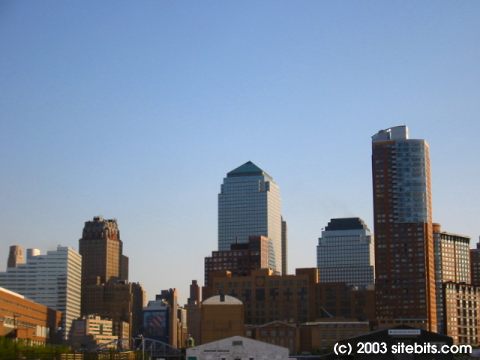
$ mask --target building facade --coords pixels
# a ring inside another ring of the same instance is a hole
[[[211,285],[203,290],[204,297],[220,294],[230,295],[239,299],[245,304],[245,324],[262,324],[277,320],[296,322],[305,322],[314,317],[316,284],[318,283],[318,271],[315,267],[311,269],[297,269],[295,275],[275,275],[271,269],[263,269],[252,271],[250,275],[234,277],[230,272],[218,273],[214,275]]]
[[[142,314],[145,298],[144,290],[140,284],[119,280],[117,281],[111,280],[105,283],[94,285],[85,285],[89,288],[84,293],[82,300],[83,309],[86,313],[82,316],[96,315],[113,320],[116,325],[126,321],[129,325],[129,338],[136,336],[140,333],[142,325]],[[114,327],[113,334],[118,336],[122,333],[122,329]]]
[[[387,327],[397,324],[404,324],[423,328],[430,331],[437,331],[435,284],[434,249],[432,222],[432,209],[429,147],[425,140],[409,139],[407,126],[398,126],[377,132],[372,138],[372,164],[375,242],[376,303],[377,317],[380,327]]]
[[[24,249],[20,246],[16,245],[12,245],[9,250],[9,254],[7,263],[7,267],[11,267],[13,268],[18,266],[16,265],[24,264],[25,262],[25,258]]]
[[[188,337],[190,340],[191,346],[195,346],[195,344],[199,344],[201,339],[201,290],[198,284],[197,280],[192,280],[190,287],[190,295],[185,306],[186,313],[187,319],[187,325]]]
[[[475,249],[470,249],[470,256],[471,276],[471,281],[472,285],[479,286],[480,286],[480,238],[479,236],[479,241],[477,242],[476,247]]]
[[[282,259],[287,258],[282,252],[282,230],[281,203],[279,187],[269,175],[250,161],[229,172],[224,179],[218,198],[218,250],[222,251],[229,250],[232,244],[241,243],[247,243],[250,235],[266,236],[270,240],[269,247],[269,267],[278,273],[282,273]]]
[[[445,335],[452,337],[455,344],[468,344],[476,346],[480,344],[480,288],[478,287],[463,283],[448,282],[443,284],[444,312],[444,319]]]
[[[218,340],[232,336],[245,336],[244,315],[244,308],[243,304],[239,299],[226,295],[216,295],[204,300],[201,307],[201,343],[203,344]]]
[[[123,243],[120,237],[120,231],[116,219],[105,219],[100,216],[96,216],[90,221],[86,221],[82,232],[82,236],[79,240],[79,249],[82,256],[82,316],[96,315],[113,320],[114,324],[125,322],[129,323],[130,338],[139,334],[142,326],[142,311],[145,299],[144,291],[140,284],[128,282],[128,258],[123,253]],[[113,334],[117,336],[122,331],[114,326]]]
[[[339,319],[327,319],[325,320],[305,323],[300,325],[301,339],[301,352],[324,351],[327,349],[332,349],[336,342],[345,339],[355,337],[367,334],[370,330],[370,325],[368,321],[351,321]]]
[[[157,294],[155,298],[156,301],[160,301],[164,303],[168,306],[170,310],[169,317],[169,343],[172,347],[179,348],[184,344],[179,344],[178,334],[177,330],[179,325],[178,312],[179,307],[178,302],[178,291],[174,288],[167,289],[161,290],[160,294]]]
[[[74,320],[72,324],[69,342],[75,350],[81,350],[94,351],[99,348],[108,349],[118,349],[116,348],[128,349],[129,339],[128,323],[116,324],[110,319],[101,318],[100,316],[90,315],[80,319]],[[114,328],[121,328],[125,330],[123,334],[114,335]]]
[[[295,275],[276,275],[269,269],[254,270],[249,276],[233,276],[228,272],[214,274],[211,285],[203,289],[204,297],[222,294],[233,296],[241,300],[245,308],[245,323],[251,325],[259,325],[274,321],[283,321],[297,324],[317,320],[323,318],[345,318],[366,321],[375,320],[375,304],[374,289],[360,289],[341,283],[318,283],[318,268],[307,268],[305,269],[296,269]]]
[[[62,329],[63,337],[67,338],[72,321],[80,316],[81,290],[81,272],[82,260],[80,255],[73,248],[58,246],[56,251],[48,251],[46,255],[30,256],[25,264],[19,264],[15,267],[9,267],[6,272],[0,273],[0,286],[12,291],[16,292],[34,301],[63,313],[62,324]]]
[[[300,327],[296,324],[283,321],[273,321],[264,324],[251,326],[247,327],[247,336],[263,342],[288,348],[290,355],[299,353],[301,352],[300,341]]]
[[[22,295],[0,287],[0,337],[4,337],[23,340],[32,345],[43,345],[48,342],[50,343],[58,341],[57,335],[61,327],[62,312],[54,310],[36,302],[27,299]]]
[[[186,354],[186,358],[189,360],[227,360],[250,359],[261,359],[284,360],[289,360],[289,349],[275,345],[269,344],[259,341],[240,336],[233,336],[197,346],[187,349]]]
[[[283,276],[288,274],[288,261],[287,257],[288,251],[288,229],[287,222],[282,218],[281,217],[282,223],[282,272]]]
[[[445,333],[444,318],[444,292],[442,288],[444,283],[449,282],[471,284],[470,267],[470,238],[466,236],[441,231],[441,225],[434,223],[433,230],[435,246],[435,265],[437,314],[438,330],[439,333]]]
[[[359,218],[339,218],[335,219],[331,219],[318,241],[317,252],[317,264],[320,274],[320,282],[343,282],[349,285],[363,287],[373,287],[374,283],[374,245],[373,238],[366,224]]]
[[[92,221],[86,221],[83,230],[82,237],[79,241],[79,251],[82,256],[82,284],[87,285],[105,283],[111,280],[128,280],[128,258],[123,255],[123,243],[120,238],[120,233],[116,219],[104,219],[100,216],[95,216]]]
[[[161,341],[171,345],[170,340],[172,337],[170,322],[170,318],[171,310],[169,304],[161,300],[157,300],[155,301],[149,301],[147,306],[143,310],[143,326],[142,333],[144,337],[150,338]]]
[[[213,273],[219,271],[230,271],[233,276],[242,276],[249,275],[252,270],[269,267],[269,238],[262,236],[250,236],[247,243],[232,244],[230,250],[220,251],[213,251],[211,257],[205,257],[205,286],[208,286]]]

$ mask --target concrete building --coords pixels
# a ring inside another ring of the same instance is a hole
[[[41,255],[41,253],[40,249],[32,248],[28,248],[27,251],[27,261],[33,257],[36,256]]]
[[[370,231],[362,219],[358,218],[338,218],[331,219],[327,226],[322,232],[322,236],[318,239],[317,254],[317,264],[320,274],[320,282],[342,282],[348,285],[363,287],[373,287],[374,283],[374,242]]]
[[[201,307],[201,343],[203,344],[228,337],[237,335],[241,336],[245,336],[244,315],[244,308],[243,304],[239,299],[226,295],[216,295],[204,300]]]
[[[305,269],[296,269],[295,275],[276,275],[269,269],[254,270],[249,276],[232,276],[230,272],[218,273],[214,274],[212,284],[203,290],[204,297],[222,294],[233,296],[241,300],[245,307],[245,323],[251,325],[260,325],[274,321],[282,321],[298,324],[323,318],[345,318],[366,321],[375,320],[375,298],[373,289],[360,289],[341,283],[319,283],[317,268],[309,268]]]
[[[178,312],[179,307],[178,304],[178,293],[175,288],[171,288],[167,290],[163,290],[158,294],[156,295],[155,300],[165,303],[169,308],[168,330],[169,336],[169,345],[175,348],[181,348],[184,344],[179,343],[178,332],[179,323]]]
[[[9,254],[7,262],[7,267],[10,268],[14,268],[21,264],[25,264],[25,258],[24,249],[20,246],[16,245],[12,245],[9,250]]]
[[[205,287],[211,282],[211,278],[214,273],[220,271],[230,271],[233,276],[242,276],[249,275],[252,270],[263,268],[269,268],[269,238],[262,236],[250,236],[247,244],[245,243],[232,244],[230,250],[220,251],[213,251],[211,257],[205,257]]]
[[[149,301],[147,306],[143,310],[143,329],[142,333],[144,337],[158,340],[171,345],[172,331],[172,327],[170,326],[171,318],[171,309],[168,303],[162,300],[157,300],[153,301]]]
[[[192,280],[192,282],[189,289],[190,291],[189,293],[190,295],[187,301],[188,304],[199,304],[201,301],[201,289],[199,285],[197,280]]]
[[[186,354],[186,358],[189,360],[233,360],[244,359],[267,360],[289,360],[288,349],[286,348],[269,344],[259,341],[240,336],[233,336],[187,349]]]
[[[82,237],[79,241],[79,251],[82,256],[82,284],[86,285],[102,283],[106,283],[110,280],[128,280],[128,258],[123,255],[123,243],[120,238],[120,233],[116,219],[104,219],[100,216],[95,216],[92,221],[86,221],[83,230]]]
[[[470,249],[470,255],[471,275],[471,281],[472,285],[479,286],[480,286],[480,238],[479,236],[479,241],[477,242],[476,247],[475,249]]]
[[[204,288],[203,293],[205,297],[223,293],[240,299],[245,304],[245,324],[262,324],[277,320],[292,322],[305,322],[315,317],[315,294],[318,281],[318,268],[310,269],[297,269],[295,275],[275,275],[271,269],[262,269],[252,271],[249,276],[243,276],[233,277],[230,272],[218,273],[214,274],[211,285]]]
[[[218,198],[218,250],[222,251],[229,250],[232,244],[241,243],[247,243],[250,235],[266,236],[270,240],[269,247],[269,267],[278,273],[282,273],[282,260],[287,258],[282,252],[282,225],[280,192],[278,186],[270,175],[249,161],[228,173],[223,182]]]
[[[378,322],[380,327],[389,327],[396,324],[404,324],[432,331],[437,331],[435,284],[434,247],[432,224],[432,206],[429,147],[425,140],[409,139],[407,126],[396,126],[379,132],[372,136],[372,162],[375,242],[376,304]]]
[[[179,307],[177,310],[177,348],[183,348],[187,347],[188,341],[190,337],[188,331],[187,309],[183,307]]]
[[[444,283],[449,282],[471,284],[470,267],[470,237],[446,232],[441,230],[440,224],[433,224],[433,230],[435,246],[435,267],[437,312],[438,332],[445,333],[444,318],[444,292],[442,288]]]
[[[290,355],[309,353],[324,352],[332,348],[335,343],[344,339],[365,334],[370,331],[370,325],[368,321],[358,321],[339,318],[330,318],[317,321],[298,324],[281,321],[275,321],[260,325],[247,325],[247,336],[266,343],[277,345],[288,348]]]
[[[134,283],[118,280],[119,281],[110,280],[109,282],[93,285],[85,285],[89,288],[84,293],[83,301],[82,301],[84,309],[87,309],[87,314],[83,316],[96,315],[113,320],[114,324],[128,323],[130,333],[128,337],[131,338],[139,334],[142,326],[142,314],[145,298],[145,294],[142,286],[138,283]],[[113,334],[118,336],[122,333],[122,329],[113,326]]]
[[[9,267],[6,272],[0,273],[0,286],[20,294],[34,301],[63,313],[62,326],[63,338],[67,337],[72,321],[80,316],[81,286],[81,257],[73,248],[58,246],[56,251],[48,251],[46,255],[31,256],[25,264],[19,264],[15,267]]]
[[[189,304],[185,308],[179,307],[177,298],[178,296],[176,288],[175,289],[162,290],[156,297],[154,301],[149,301],[148,305],[143,310],[143,329],[142,333],[144,337],[150,338],[164,342],[174,348],[185,348],[189,336],[188,329],[188,314]],[[198,304],[193,300],[189,299],[189,302],[193,308],[198,309]],[[192,288],[193,296],[200,295],[194,293],[196,289]],[[198,322],[194,325],[200,326],[200,321],[198,316]],[[198,329],[198,338],[200,332]]]
[[[120,231],[116,219],[105,219],[100,216],[96,216],[90,221],[86,221],[82,233],[82,237],[79,241],[79,249],[82,256],[82,316],[95,315],[112,319],[114,323],[129,322],[130,338],[139,334],[142,324],[142,311],[145,299],[145,295],[140,283],[128,283],[128,258],[123,253],[123,243],[120,237]],[[113,332],[118,336],[120,330],[114,327]]]
[[[99,347],[107,349],[117,349],[119,345],[119,340],[122,348],[127,350],[129,341],[128,336],[129,332],[128,329],[129,325],[125,322],[115,326],[112,320],[102,318],[99,316],[90,315],[73,321],[70,334],[69,342],[74,349],[79,350],[94,351]],[[125,330],[123,334],[115,335],[113,330],[115,327],[119,327]]]
[[[201,292],[197,280],[192,280],[192,284],[190,286],[190,296],[187,301],[185,308],[187,312],[187,328],[191,345],[189,346],[194,346],[195,344],[199,344],[201,339]]]
[[[54,310],[36,302],[27,299],[22,295],[0,287],[0,337],[4,337],[23,340],[30,345],[42,345],[60,340],[57,335],[61,327],[62,312]]]

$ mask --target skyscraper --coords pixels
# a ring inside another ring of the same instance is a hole
[[[128,258],[122,254],[123,248],[123,244],[120,238],[120,233],[116,219],[104,219],[97,215],[93,220],[85,222],[82,237],[79,241],[79,251],[82,256],[82,285],[105,283],[112,279],[128,280]]]
[[[63,313],[62,322],[62,334],[65,339],[67,337],[72,321],[80,316],[81,274],[81,256],[74,250],[68,247],[58,246],[56,251],[48,251],[46,255],[30,256],[25,264],[19,264],[15,267],[8,267],[6,272],[0,273],[0,286],[12,291],[17,292],[25,297]]]
[[[250,161],[229,172],[224,179],[218,199],[218,250],[230,250],[231,245],[237,243],[247,243],[250,235],[261,235],[269,238],[269,266],[278,273],[282,273],[282,227],[280,189],[271,176]]]
[[[141,316],[144,299],[144,291],[139,283],[128,283],[128,257],[123,255],[123,244],[120,238],[120,233],[116,219],[104,219],[97,215],[92,221],[86,221],[83,230],[82,237],[79,241],[79,249],[82,256],[82,304],[81,311],[83,316],[95,314],[112,319],[117,325],[124,321],[129,323],[129,330],[134,337],[139,333],[141,325]],[[114,329],[114,334],[119,335],[119,329]]]
[[[431,331],[437,331],[436,313],[434,247],[432,224],[432,210],[429,147],[425,140],[409,139],[407,126],[396,126],[379,132],[372,137],[372,167],[375,243],[376,297],[377,318],[381,327],[401,323],[424,328]]]
[[[24,252],[22,247],[17,245],[14,245],[10,246],[9,254],[7,263],[7,267],[16,267],[17,265],[25,263],[25,259]]]
[[[320,282],[343,282],[349,285],[362,287],[373,286],[374,282],[374,243],[370,231],[361,218],[338,218],[331,219],[318,241],[317,252],[317,264],[320,274]]]

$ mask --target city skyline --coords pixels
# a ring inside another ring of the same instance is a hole
[[[431,145],[433,217],[445,230],[470,236],[473,246],[480,234],[477,218],[480,212],[478,118],[480,112],[478,35],[480,4],[474,2],[454,3],[390,4],[370,1],[360,4],[266,2],[262,4],[142,4],[135,8],[111,2],[96,5],[20,2],[2,2],[0,37],[4,55],[0,59],[0,153],[0,187],[1,269],[5,269],[9,245],[52,250],[59,244],[77,249],[83,222],[97,215],[118,219],[125,253],[130,257],[130,280],[142,282],[150,299],[161,289],[177,287],[184,304],[191,279],[203,280],[203,258],[217,247],[217,186],[227,171],[250,160],[273,175],[282,192],[282,210],[289,227],[289,270],[316,265],[315,248],[323,227],[333,217],[360,217],[373,230],[370,139],[376,131],[397,125],[408,124],[412,138],[426,139]]]
[[[33,246],[24,246],[23,243],[16,242],[16,243],[13,242],[5,245],[11,246],[12,245],[19,245],[25,248],[23,249],[32,248],[39,248],[41,254],[45,254],[49,251],[55,250],[55,248],[46,248],[37,243],[36,247],[32,245]],[[317,261],[315,257],[314,264],[302,264],[302,263],[294,265],[294,269],[298,268],[307,267],[315,267]],[[203,283],[203,260],[202,265],[201,272],[194,276],[193,278]],[[474,245],[480,237],[471,237],[470,247],[474,249]],[[181,286],[177,286],[172,282],[173,285],[169,287],[174,287],[180,290],[184,290],[183,287],[187,288],[189,284],[186,285],[182,283]],[[183,303],[183,299],[188,296],[188,291],[183,292],[185,293],[180,292],[178,297],[182,299],[182,305]],[[5,269],[7,263],[8,257],[6,251],[5,255],[5,259],[0,259],[0,263],[1,265],[5,264]],[[58,244],[64,246],[69,246],[73,248],[78,252],[78,240],[76,240],[77,246],[66,243],[68,245]],[[149,292],[147,288],[147,300],[152,298],[154,292]],[[144,285],[142,279],[133,279],[133,281],[137,281]],[[294,273],[295,270],[289,269],[289,273]],[[316,249],[317,244],[318,238],[317,238],[314,245]],[[206,253],[201,255],[207,256],[210,254]],[[460,231],[457,231],[457,233],[464,234]],[[92,217],[100,216],[101,215],[96,215]],[[111,216],[116,220],[115,216]],[[88,221],[88,218],[83,220]],[[373,226],[373,222],[370,226],[374,227]],[[322,226],[322,231],[324,229]],[[375,234],[372,232],[373,236]],[[214,248],[217,249],[218,246]],[[366,216],[367,218],[370,216]]]

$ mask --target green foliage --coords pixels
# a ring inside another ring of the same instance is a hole
[[[28,345],[25,341],[19,340],[17,341],[3,337],[0,337],[0,359],[5,360],[27,359],[50,360],[55,359],[59,354],[66,353],[69,351],[68,347],[63,346],[43,345]]]

